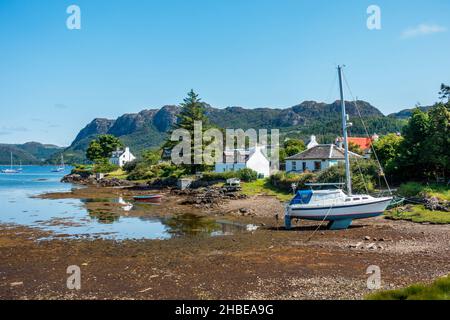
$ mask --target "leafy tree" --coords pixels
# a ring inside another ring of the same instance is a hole
[[[158,163],[161,159],[161,150],[147,150],[143,152],[142,157],[146,164],[150,165],[154,165]]]
[[[432,165],[432,175],[439,177],[446,177],[450,171],[450,101],[447,104],[439,103],[429,111],[429,132],[425,139],[426,151],[424,150],[425,159]]]
[[[284,142],[284,146],[285,152],[287,157],[293,156],[306,150],[306,147],[304,141],[299,139],[290,139]]]
[[[204,132],[210,128],[209,122],[205,112],[204,106],[199,97],[192,89],[188,94],[188,95],[181,104],[181,111],[178,116],[177,122],[174,126],[174,130],[179,129],[187,130],[190,134],[191,140],[191,164],[183,164],[182,167],[193,173],[200,171],[204,171],[208,166],[201,164],[194,164],[194,157],[196,150],[201,149],[200,151],[203,155],[204,148],[208,145],[202,142],[201,146],[194,146],[194,122],[198,121],[202,122],[202,137]],[[178,144],[178,141],[170,141],[170,138],[163,147],[171,149]]]
[[[422,111],[418,108],[416,108],[407,124],[403,130],[403,135],[404,139],[400,146],[399,167],[399,175],[403,178],[409,177],[410,178],[419,178],[424,177],[424,173],[428,172],[431,164],[427,160],[425,154],[427,151],[427,145],[425,144],[425,140],[429,133],[430,121],[428,113]]]
[[[107,134],[105,135],[101,135],[96,139],[91,141],[88,148],[86,152],[86,157],[90,160],[94,162],[99,163],[103,161],[101,160],[107,159],[111,156],[112,152],[119,148],[123,148],[123,143],[116,137],[112,135]]]
[[[398,165],[397,161],[400,155],[400,147],[403,140],[403,137],[396,134],[389,134],[382,137],[373,143],[373,147],[377,155],[381,165],[388,174],[393,173],[398,169]]]
[[[362,155],[364,155],[364,151],[362,150],[360,146],[353,142],[349,142],[349,151],[350,151],[357,154]]]
[[[444,84],[442,84],[441,87],[441,91],[439,92],[440,96],[440,100],[441,98],[444,102],[446,98],[448,103],[450,100],[450,86],[448,86]]]
[[[424,112],[419,109],[414,110],[412,116],[403,131],[404,140],[400,144],[398,160],[398,175],[403,178],[422,180],[424,179],[448,177],[450,173],[450,101],[438,103],[427,112]],[[441,89],[441,98],[449,98],[450,88],[442,84]]]
[[[280,163],[284,163],[286,158],[287,158],[287,154],[285,149],[283,148],[279,148],[279,159]]]

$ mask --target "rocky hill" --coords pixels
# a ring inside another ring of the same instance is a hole
[[[339,101],[329,104],[312,101],[306,101],[292,107],[284,109],[263,108],[251,109],[246,109],[242,107],[229,107],[221,110],[204,103],[207,116],[212,124],[222,128],[246,129],[277,128],[286,136],[292,136],[304,138],[311,134],[315,134],[322,138],[323,142],[333,140],[340,131],[340,105]],[[79,132],[70,147],[65,150],[65,156],[70,161],[82,161],[87,147],[90,141],[100,134],[111,134],[120,138],[126,145],[130,146],[133,152],[139,154],[143,149],[159,147],[167,137],[167,133],[176,121],[180,108],[172,104],[158,109],[148,109],[135,114],[125,114],[114,120],[99,118],[95,119]],[[364,101],[358,101],[357,105],[370,130],[379,134],[398,131],[401,127],[401,122],[394,118],[385,116],[375,107]],[[353,102],[347,102],[347,112],[354,123],[353,132],[360,135],[364,132],[360,122],[357,110]]]
[[[43,164],[46,160],[54,155],[59,153],[65,149],[54,145],[43,144],[36,142],[29,142],[24,144],[0,144],[0,164],[5,165],[10,164],[10,157],[11,151],[13,154],[13,162],[18,165],[20,161],[25,165],[30,164]]]
[[[400,112],[390,114],[389,117],[392,117],[398,119],[407,119],[411,116],[414,109],[406,109],[399,111]],[[425,112],[431,109],[433,107],[431,106],[425,106],[423,107],[418,107],[421,111]]]

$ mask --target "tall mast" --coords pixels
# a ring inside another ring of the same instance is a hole
[[[12,171],[13,163],[13,156],[11,151],[10,153],[10,168]]]
[[[341,103],[342,115],[343,139],[345,151],[346,182],[348,195],[352,195],[352,190],[351,175],[350,169],[349,150],[348,145],[347,122],[347,118],[345,102],[344,97],[343,87],[343,83],[342,66],[338,66],[338,70],[340,90]]]

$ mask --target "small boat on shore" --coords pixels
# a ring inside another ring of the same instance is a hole
[[[291,229],[291,219],[299,219],[319,221],[323,222],[328,221],[328,229],[335,230],[347,229],[351,225],[353,220],[370,218],[382,215],[391,203],[393,199],[393,196],[375,198],[367,194],[352,194],[352,183],[350,165],[348,135],[347,129],[352,125],[347,122],[348,117],[346,110],[343,89],[343,82],[342,67],[338,66],[338,74],[340,91],[343,135],[345,160],[346,188],[346,192],[340,187],[341,183],[331,184],[337,186],[337,188],[327,188],[330,184],[311,184],[309,186],[323,187],[327,187],[321,190],[305,190],[297,191],[295,196],[286,207],[285,218],[285,223],[286,229]]]
[[[158,194],[152,194],[154,195],[150,195],[134,196],[133,198],[136,202],[153,203],[155,203],[160,202],[163,196],[164,195]]]

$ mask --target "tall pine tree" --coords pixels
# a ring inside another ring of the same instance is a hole
[[[202,138],[199,145],[195,145],[194,132],[194,123],[198,121],[202,123],[201,136],[203,138],[203,133],[210,128],[209,121],[205,113],[205,108],[203,103],[197,94],[192,90],[191,90],[181,104],[181,111],[177,117],[177,121],[172,130],[183,129],[189,132],[191,140],[191,164],[184,164],[182,165],[188,172],[193,173],[204,171],[208,167],[203,164],[195,164],[195,158],[194,160],[195,152],[202,154],[206,146]],[[171,141],[170,137],[173,131],[171,130],[169,138],[165,143],[164,147],[171,150],[176,145],[180,142],[176,141]]]

